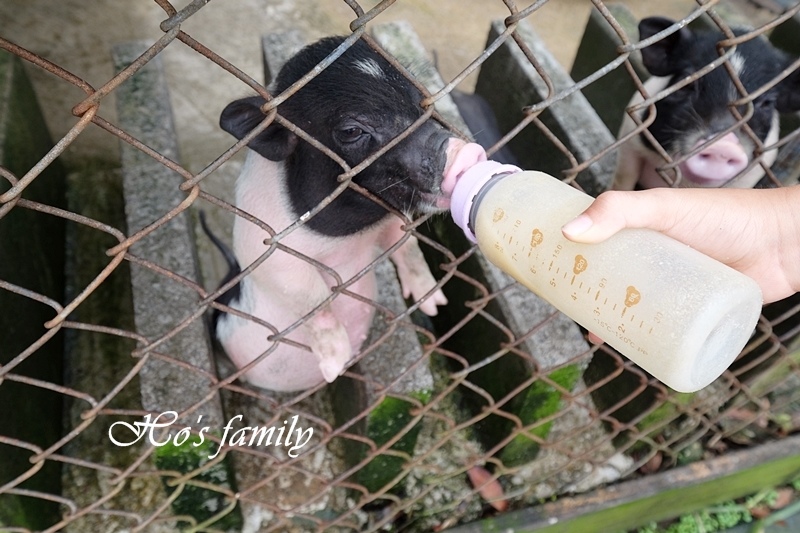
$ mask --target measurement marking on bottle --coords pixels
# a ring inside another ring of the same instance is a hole
[[[595,297],[595,300],[596,302],[599,298],[601,292],[602,291],[598,290]]]
[[[640,329],[643,327],[644,321],[642,320],[639,326]]]

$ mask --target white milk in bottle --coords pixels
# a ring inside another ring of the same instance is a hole
[[[593,198],[549,175],[487,160],[472,167],[459,178],[452,195],[451,211],[457,224],[494,264],[679,393],[697,391],[715,380],[736,358],[752,334],[763,304],[760,289],[754,280],[721,263],[656,231],[641,229],[625,229],[600,244],[578,244],[564,238],[560,228],[591,205]]]

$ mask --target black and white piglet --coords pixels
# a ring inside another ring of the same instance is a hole
[[[277,391],[299,391],[338,377],[366,338],[375,309],[373,305],[343,293],[324,305],[337,281],[329,272],[335,272],[347,286],[347,291],[373,301],[377,292],[374,272],[361,273],[381,253],[405,237],[401,219],[358,192],[348,188],[311,219],[306,215],[339,186],[337,178],[343,171],[339,164],[275,121],[250,142],[246,161],[235,187],[235,204],[279,232],[301,218],[305,222],[280,241],[281,245],[305,255],[308,259],[277,249],[220,300],[271,325],[278,333],[301,321],[286,337],[291,343],[267,340],[275,332],[255,321],[224,313],[216,313],[215,334],[230,358],[239,369],[269,352],[242,377],[254,385]],[[424,95],[363,41],[359,41],[278,108],[279,113],[337,154],[354,167],[403,132],[424,113],[419,104]],[[435,121],[429,120],[352,179],[401,213],[438,212],[449,208],[449,196],[459,173],[486,157],[482,147],[457,139]],[[405,295],[419,301],[436,286],[414,237],[410,237],[391,256]],[[331,36],[306,47],[288,61],[277,76],[274,93],[280,93],[324,60],[344,39]],[[264,241],[270,234],[239,216],[234,222],[232,270],[227,280],[269,250]],[[266,118],[260,108],[266,102],[258,96],[233,101],[222,112],[220,126],[239,140]],[[424,300],[419,309],[432,316],[447,299],[438,289]]]
[[[737,123],[729,105],[741,98],[726,68],[721,66],[656,103],[656,117],[648,130],[674,161],[700,150],[679,164],[682,177],[679,187],[753,187],[765,173],[759,163],[745,172],[754,158],[755,143],[739,127],[715,140],[717,136]],[[718,31],[696,32],[684,26],[642,50],[643,63],[652,76],[643,85],[651,96],[689,76],[719,57],[716,44],[726,37]],[[729,61],[746,91],[751,94],[766,85],[793,62],[788,55],[772,47],[765,39],[758,37],[739,44]],[[766,147],[775,144],[779,135],[779,114],[800,110],[800,99],[796,95],[800,85],[800,72],[796,72],[754,99],[753,113],[747,124]],[[621,147],[614,185],[615,189],[631,190],[638,183],[643,189],[668,185],[655,169],[666,164],[643,135],[638,135]],[[644,18],[639,25],[640,40],[644,40],[675,24],[672,20],[660,17]],[[620,132],[620,138],[635,129],[634,121],[626,114]],[[774,149],[765,153],[762,160],[769,167],[778,155]],[[640,103],[643,97],[637,92],[629,105]],[[744,117],[747,106],[740,106],[739,111]],[[745,31],[736,29],[735,34],[742,35]]]

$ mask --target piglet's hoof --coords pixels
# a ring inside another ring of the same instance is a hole
[[[419,310],[429,316],[436,316],[438,313],[438,306],[446,305],[448,302],[444,294],[441,290],[437,290],[420,304]]]
[[[352,348],[346,331],[343,325],[337,321],[330,311],[319,315],[313,319],[314,326],[324,326],[322,327],[314,327],[311,336],[311,350],[317,356],[319,363],[319,369],[327,383],[331,383],[341,374],[352,357]]]

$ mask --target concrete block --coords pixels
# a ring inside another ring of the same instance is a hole
[[[69,328],[65,333],[66,356],[69,366],[65,375],[65,386],[100,399],[125,378],[137,361],[129,356],[137,345],[132,340],[115,336]],[[125,225],[121,170],[104,164],[89,162],[68,175],[68,210],[125,231]],[[69,533],[124,530],[136,524],[129,513],[143,516],[153,512],[148,502],[164,501],[167,497],[160,478],[143,476],[107,502],[105,508],[123,512],[117,513],[87,513],[70,521],[65,530]],[[127,263],[122,263],[69,318],[73,321],[103,325],[129,331],[135,331],[130,273]],[[67,301],[76,296],[111,260],[104,252],[116,244],[116,240],[105,233],[79,224],[69,224],[67,228]],[[142,450],[137,447],[115,447],[109,440],[109,427],[120,418],[101,415],[65,445],[63,452],[67,456],[113,468],[124,469],[137,459]],[[65,464],[63,468],[63,496],[76,503],[79,508],[89,507],[106,494],[112,477],[107,471],[75,464]],[[134,379],[130,384],[119,391],[112,403],[113,408],[136,411],[142,409],[139,379]],[[93,407],[81,399],[71,398],[66,402],[65,419],[68,431],[85,422],[81,415]],[[155,533],[174,531],[173,524],[149,525]]]
[[[201,401],[212,384],[200,372],[212,372],[209,343],[202,321],[198,320],[156,350],[199,369],[199,373],[189,372],[175,364],[153,358],[142,368],[142,402],[145,409],[157,412],[168,410],[182,411]],[[179,161],[176,145],[168,92],[158,56],[116,91],[120,126],[133,136],[173,161]],[[132,234],[151,224],[182,202],[187,194],[178,189],[183,179],[159,162],[126,143],[122,142],[122,170],[128,233]],[[132,264],[131,273],[136,330],[153,341],[171,329],[200,301],[197,293],[145,267]],[[183,212],[133,246],[130,253],[191,280],[198,280],[192,231],[187,213]],[[127,43],[113,47],[114,62],[118,70],[124,68],[145,50],[144,43]],[[203,406],[204,425],[224,423],[220,404],[218,398]]]
[[[530,469],[555,470],[566,461],[563,450],[595,450],[594,458],[599,464],[616,453],[606,440],[603,428],[589,416],[590,399],[586,397],[580,374],[588,361],[586,354],[588,347],[575,323],[514,281],[478,253],[459,267],[461,271],[479,282],[495,295],[484,314],[474,318],[445,343],[446,348],[464,357],[472,365],[500,351],[504,343],[525,338],[514,345],[524,356],[510,353],[483,368],[470,372],[468,379],[504,403],[500,408],[520,418],[536,437],[549,442],[560,442],[563,448],[547,452],[549,459],[543,462],[535,461]],[[441,335],[447,332],[467,316],[467,302],[480,297],[473,285],[453,277],[444,287],[449,302],[432,321]],[[444,86],[437,73],[431,80],[416,73],[429,60],[427,55],[409,58],[408,47],[396,48],[394,36],[414,32],[408,25],[392,25],[393,40],[384,41],[376,29],[376,37],[388,51],[399,58],[433,92]],[[457,257],[467,252],[468,244],[456,226],[446,216],[434,219],[423,230],[447,247]],[[507,417],[488,416],[474,426],[474,434],[480,436],[481,442],[471,444],[476,449],[492,449],[514,429]],[[521,435],[499,454],[506,467],[518,467],[536,457],[540,450],[539,444]],[[582,395],[583,406],[563,404],[557,391],[542,381],[535,382],[518,393],[512,393],[536,371],[576,395]],[[595,469],[587,462],[570,474],[560,477],[538,493],[531,501],[546,491],[552,494],[568,485],[590,478]],[[484,397],[464,393],[463,404],[474,416],[489,408]],[[489,95],[490,91],[503,93],[507,80],[503,79],[482,93],[494,106],[507,94]],[[448,260],[444,256],[428,251],[429,264],[438,265]],[[604,141],[612,141],[606,129],[595,119],[604,133]],[[555,415],[553,422],[544,422],[536,426],[536,422]],[[499,327],[498,322],[511,331],[513,339]],[[450,98],[444,98],[438,102],[445,104]],[[464,442],[470,442],[471,435],[467,435]]]
[[[16,205],[0,219],[0,280],[36,292],[60,303],[64,301],[64,248],[65,220]],[[21,179],[53,146],[35,94],[19,58],[0,50],[0,165]],[[61,437],[63,395],[43,388],[0,377],[0,435],[47,449]],[[43,324],[54,317],[55,311],[51,307],[7,290],[0,288],[0,369],[24,351],[47,332]],[[0,443],[0,487],[32,469],[42,468],[24,483],[9,486],[59,495],[61,462],[45,460],[43,466],[28,462],[34,453],[29,449]],[[61,519],[58,504],[39,498],[0,493],[0,530],[4,525],[43,530]],[[58,385],[63,383],[63,333],[59,332],[43,346],[10,371],[11,375],[25,376]],[[61,165],[56,161],[43,171],[24,191],[23,198],[59,208],[65,207],[65,177]],[[0,176],[0,193],[6,192],[11,185]]]
[[[176,145],[168,92],[161,63],[158,56],[126,83],[116,92],[120,126],[126,131],[173,161],[179,161]],[[126,217],[129,235],[134,233],[156,221],[185,199],[186,194],[178,189],[183,179],[159,162],[122,141],[122,166]],[[136,328],[139,333],[154,340],[173,328],[181,318],[196,307],[199,297],[195,292],[142,266],[132,264],[131,271]],[[170,363],[153,358],[142,369],[142,398],[145,409],[160,412],[168,409],[180,411],[193,406],[202,399],[211,384],[206,378]],[[131,253],[191,280],[198,280],[192,230],[187,212],[183,212],[134,245]],[[205,372],[212,372],[209,343],[202,321],[198,319],[183,331],[158,348],[158,352],[168,354]],[[142,42],[117,45],[112,52],[117,69],[124,68],[146,49]],[[220,405],[218,400],[207,403],[206,425],[224,422]]]
[[[508,131],[517,126],[524,117],[521,109],[541,102],[548,97],[547,85],[513,40],[509,38],[481,67],[475,91],[486,99],[495,111],[502,131]],[[587,160],[611,144],[615,139],[591,105],[580,92],[575,92],[563,99],[555,102],[539,115],[540,119],[580,162]],[[524,168],[540,170],[558,177],[571,166],[567,157],[534,125],[528,125],[509,144],[510,149],[516,154]],[[574,82],[552,55],[526,22],[522,20],[516,30],[537,59],[552,82],[556,94],[574,87]],[[577,182],[590,194],[595,196],[609,187],[614,173],[616,154],[611,153],[577,175]],[[493,42],[505,29],[502,21],[495,21],[491,26],[487,43]]]
[[[619,36],[599,10],[593,9],[583,34],[570,74],[573,79],[578,82],[593,74],[618,58],[619,54],[617,48],[623,43]],[[583,94],[611,133],[617,135],[625,112],[625,108],[636,90],[636,86],[624,65],[620,65],[583,89]],[[608,10],[627,35],[631,42],[636,42],[638,38],[637,20],[624,4],[605,4]],[[641,54],[637,51],[629,56],[629,60],[640,79],[644,82],[649,76],[641,62]]]
[[[437,70],[431,57],[409,23],[405,21],[396,21],[375,26],[372,30],[373,35],[383,48],[396,57],[401,64],[421,83],[433,94],[443,88],[445,84]],[[437,101],[435,105],[436,109],[442,116],[451,125],[465,133],[471,133],[460,115],[457,107],[450,96],[446,95]]]
[[[408,475],[402,483],[402,489],[409,499],[420,502],[408,511],[421,513],[425,518],[415,525],[418,531],[426,531],[442,521],[442,513],[435,511],[460,504],[461,518],[468,519],[479,516],[481,501],[472,494],[472,490],[463,476],[450,476],[438,483],[436,489],[431,491],[427,481],[432,477],[441,477],[442,472],[458,471],[482,454],[482,446],[471,429],[454,432],[444,440],[442,436],[446,428],[441,419],[426,417],[413,429],[419,432],[413,456],[425,458],[408,471]],[[432,93],[442,89],[445,84],[435,67],[430,55],[409,23],[400,21],[373,26],[372,36],[384,49],[398,59],[408,71]],[[420,384],[433,378],[433,395],[449,384],[450,379],[439,356],[434,353],[425,366],[417,366],[415,380]],[[462,403],[459,391],[453,391],[445,397],[439,399],[433,408],[434,413],[446,420],[460,420],[464,415],[459,413]],[[467,134],[471,134],[449,94],[436,101],[436,109],[449,124]],[[402,356],[403,349],[408,350],[411,344],[402,349],[393,348],[380,358],[389,360],[413,362],[418,356]],[[392,274],[391,279],[398,292],[393,299],[401,301],[397,280]],[[428,262],[435,276],[440,263]],[[409,396],[421,398],[417,391],[412,394],[406,392]]]
[[[198,370],[193,371],[167,360],[151,356],[139,374],[143,408],[154,413],[185,410],[200,404],[198,411],[177,421],[176,430],[188,426],[199,431],[202,427],[222,428],[226,422],[218,394],[205,399],[213,383],[207,376],[215,373],[208,334],[202,316],[154,350]],[[160,57],[156,57],[116,90],[118,119],[122,129],[173,161],[179,161],[168,91]],[[130,235],[156,221],[183,201],[187,193],[180,191],[181,177],[154,159],[125,142],[121,142],[122,173],[127,228]],[[148,268],[131,263],[134,319],[137,332],[153,341],[170,331],[198,306],[199,295],[189,288]],[[185,210],[132,246],[129,252],[187,279],[195,281],[199,280],[193,234],[189,215]],[[172,504],[175,514],[190,512],[199,521],[210,519],[216,510],[225,509],[227,503],[221,493],[189,486]],[[156,451],[155,460],[158,468],[190,471],[209,461],[205,449],[192,447],[188,442],[178,450],[163,446]],[[147,43],[134,42],[114,46],[112,53],[117,72],[127,66],[147,48]],[[197,478],[230,488],[225,461],[202,472]],[[235,513],[227,515],[216,523],[219,527],[236,525],[238,518]],[[214,505],[203,505],[204,501],[213,500]]]

